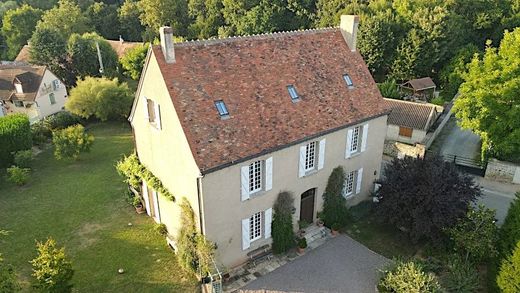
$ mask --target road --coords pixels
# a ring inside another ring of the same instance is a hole
[[[515,192],[520,192],[520,185],[511,184],[498,182],[489,180],[481,177],[475,177],[475,179],[482,188],[482,196],[479,200],[478,203],[484,204],[487,207],[496,210],[496,217],[500,226],[503,223],[511,202],[512,202],[515,197]]]

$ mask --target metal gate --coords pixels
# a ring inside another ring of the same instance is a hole
[[[458,168],[466,172],[479,176],[484,176],[487,165],[487,162],[478,159],[449,154],[442,154],[443,159],[450,162],[454,163]]]

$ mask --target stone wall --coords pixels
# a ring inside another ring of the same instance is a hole
[[[520,184],[520,166],[509,162],[501,161],[493,158],[488,161],[488,164],[486,170],[485,177],[493,180],[502,181],[510,183]]]
[[[385,142],[384,149],[383,153],[391,157],[403,158],[405,156],[418,157],[423,157],[426,149],[424,145],[419,143],[414,145],[405,144],[397,141],[386,140]]]

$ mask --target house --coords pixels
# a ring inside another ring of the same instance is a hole
[[[417,99],[427,101],[433,98],[436,89],[436,85],[430,77],[423,77],[425,78],[413,79],[408,81],[400,85],[401,92],[406,94],[412,99]]]
[[[271,243],[271,225],[274,203],[280,191],[290,191],[294,197],[294,222],[303,221],[314,222],[323,204],[322,194],[333,168],[343,166],[346,172],[344,195],[351,206],[368,199],[380,172],[388,111],[384,106],[382,97],[365,63],[356,49],[358,16],[341,16],[341,27],[265,34],[242,37],[173,43],[172,29],[164,26],[160,31],[161,45],[152,46],[148,53],[129,120],[132,124],[138,158],[178,200],[173,202],[143,183],[143,195],[148,214],[157,221],[166,225],[170,234],[175,236],[179,229],[180,211],[178,201],[184,196],[194,209],[201,233],[216,244],[218,261],[228,267],[234,267],[247,260],[247,253]]]
[[[386,136],[387,140],[397,141],[408,144],[422,143],[425,138],[428,131],[443,110],[443,107],[427,103],[421,103],[384,98],[384,105],[392,111],[388,117],[388,127]]]
[[[66,86],[49,69],[44,66],[38,66],[17,62],[5,62],[0,65],[0,111],[4,115],[16,113],[24,113],[28,116],[31,123],[35,122],[47,116],[57,113],[63,109],[67,95]]]

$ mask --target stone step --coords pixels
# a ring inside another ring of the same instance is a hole
[[[306,232],[304,237],[305,237],[308,244],[318,239],[320,239],[326,237],[330,234],[330,230],[329,229],[325,227],[312,226],[305,229]]]

